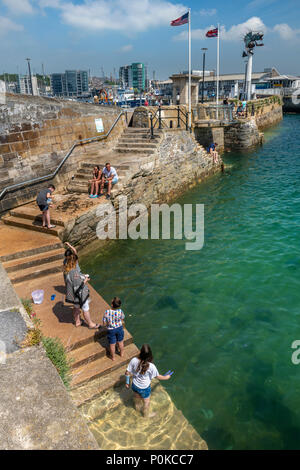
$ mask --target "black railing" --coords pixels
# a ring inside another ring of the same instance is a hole
[[[162,108],[160,105],[157,110],[154,114],[150,110],[150,122],[151,134],[151,138],[154,138],[154,129],[158,123],[158,129],[162,129],[163,127],[168,128],[164,121],[170,121],[170,128],[173,128],[173,122],[172,117],[168,116],[163,116],[161,111],[171,111],[176,108]],[[176,119],[177,123],[177,128],[181,128],[182,123],[188,131],[188,112],[184,112],[179,106],[176,107],[177,113]]]

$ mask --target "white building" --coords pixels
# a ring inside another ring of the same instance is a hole
[[[5,93],[6,91],[6,85],[4,81],[0,80],[0,93]]]
[[[27,75],[18,75],[17,92],[21,94],[27,94],[31,95],[32,94],[36,96],[39,95],[39,91],[38,87],[37,78],[36,76],[32,76],[30,82],[30,77]],[[31,87],[31,80],[32,82],[32,90]]]

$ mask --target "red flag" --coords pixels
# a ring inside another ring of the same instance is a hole
[[[218,28],[212,30],[210,30],[206,33],[206,37],[210,38],[214,37],[218,37]]]

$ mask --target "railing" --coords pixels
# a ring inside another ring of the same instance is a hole
[[[205,113],[206,117],[206,119],[212,120],[216,120],[221,121],[225,123],[230,123],[234,121],[233,113],[233,109],[232,106],[228,105],[210,105],[202,108],[202,109]],[[197,108],[197,112],[198,114],[198,110]]]
[[[169,112],[176,109],[177,111],[176,121],[177,123],[177,128],[181,128],[181,123],[183,123],[187,131],[188,129],[188,113],[183,111],[178,105],[176,108],[169,108],[171,107],[165,108],[159,106],[157,110],[154,114],[150,111],[149,115],[150,119],[151,138],[154,138],[154,129],[158,122],[158,129],[162,129],[163,127],[168,128],[164,122],[164,120],[168,120],[170,123],[170,128],[172,128],[173,121],[171,116],[163,116],[161,111],[165,111]]]
[[[126,115],[126,122],[128,125],[127,118],[127,112],[122,111],[118,116],[110,128],[108,132],[104,135],[92,137],[85,139],[79,140],[75,142],[67,154],[60,163],[57,167],[53,173],[47,175],[22,182],[6,187],[1,191],[0,196],[0,201],[6,193],[19,189],[23,189],[27,186],[33,185],[41,182],[53,179],[57,174],[64,164],[68,159],[72,153],[75,148],[80,145],[100,140],[106,139],[110,134],[118,122],[122,115]]]

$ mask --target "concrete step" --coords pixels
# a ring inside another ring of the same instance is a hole
[[[125,141],[129,143],[133,142],[144,143],[150,142],[157,143],[160,141],[160,136],[156,136],[152,139],[151,140],[150,135],[144,136],[145,135],[127,134],[120,137],[119,142],[121,142]]]
[[[153,153],[155,149],[145,149],[141,147],[137,147],[131,146],[132,147],[117,146],[115,149],[116,152],[121,153],[141,154],[145,154],[149,155]]]
[[[82,168],[78,169],[75,175],[76,178],[79,175],[83,175],[90,179],[92,178],[92,175],[89,169],[87,168]],[[116,168],[116,170],[119,176],[126,174],[126,169],[120,168]]]
[[[135,134],[133,133],[140,134],[150,134],[150,128],[131,128],[129,127],[124,130],[122,135],[129,134]],[[155,129],[154,132],[156,135],[160,135],[161,131],[159,129]]]
[[[7,272],[10,273],[22,270],[29,268],[48,264],[59,260],[63,260],[65,251],[62,247],[58,249],[49,251],[45,253],[36,254],[28,257],[10,261],[4,262],[3,265]]]
[[[53,238],[54,242],[51,244],[43,246],[28,250],[17,252],[9,255],[1,256],[0,258],[0,262],[5,263],[13,260],[22,259],[39,254],[49,253],[63,247],[62,243],[61,242],[55,243],[55,239]]]
[[[109,345],[106,334],[105,336],[96,337],[94,342],[89,343],[79,348],[74,349],[68,352],[68,357],[72,362],[72,369],[75,369],[85,364],[88,364],[102,357],[106,356],[109,349]],[[125,347],[133,342],[133,339],[126,329],[124,331],[124,343]]]
[[[87,162],[82,162],[81,164],[81,168],[79,169],[88,169],[90,175],[92,171],[95,165],[95,164]],[[130,165],[121,163],[116,165],[112,164],[116,169],[117,171],[121,169],[124,170],[126,170],[130,168]],[[103,168],[106,165],[102,164],[104,165],[98,165]]]
[[[133,148],[137,149],[138,148],[142,150],[142,151],[145,149],[156,149],[157,147],[157,145],[156,144],[145,142],[147,143],[139,143],[135,141],[127,143],[121,142],[119,140],[117,147],[118,149],[119,147],[126,148]]]
[[[26,206],[24,206],[19,208],[11,210],[10,213],[11,216],[29,220],[37,222],[42,223],[42,215],[35,212],[29,209],[26,210]],[[54,217],[51,217],[51,223],[59,226],[64,227],[64,222]]]
[[[73,372],[73,376],[71,384],[71,388],[75,388],[96,378],[102,376],[104,376],[115,370],[121,366],[127,364],[129,360],[136,356],[139,352],[138,348],[132,343],[124,348],[124,355],[122,358],[117,354],[114,362],[109,358],[103,357],[92,362],[88,364],[85,364],[78,368]]]
[[[44,265],[39,266],[35,266],[24,269],[20,271],[11,272],[9,275],[11,282],[15,284],[28,281],[34,279],[47,276],[54,273],[62,272],[63,267],[61,259]]]
[[[42,225],[37,224],[33,221],[25,218],[18,217],[14,217],[10,215],[8,216],[4,216],[2,219],[5,224],[30,230],[35,231],[43,232],[58,237],[62,230],[61,226],[60,228],[56,227],[53,229],[46,229],[42,227]]]

